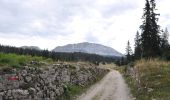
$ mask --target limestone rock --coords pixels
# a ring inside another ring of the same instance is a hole
[[[91,82],[95,81],[96,77],[107,74],[107,70],[102,69],[93,66],[89,67],[82,65],[83,66],[82,68],[80,63],[76,66],[75,66],[62,63],[59,64],[49,65],[45,67],[36,67],[25,66],[21,69],[17,70],[13,69],[9,72],[3,72],[3,70],[0,70],[0,72],[2,72],[0,76],[0,100],[49,100],[55,100],[62,96],[65,92],[64,88],[69,84],[77,85],[82,86],[86,86],[90,84]],[[9,76],[10,78],[12,76],[16,76],[19,78],[16,80],[9,80]],[[33,62],[31,63],[35,63],[37,62]]]

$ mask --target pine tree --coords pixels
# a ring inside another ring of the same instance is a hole
[[[161,44],[161,48],[167,48],[169,45],[168,38],[169,40],[169,33],[167,27],[164,32],[162,32],[161,40],[162,38]]]
[[[152,44],[153,44],[152,47],[153,47],[152,51],[155,51],[153,53],[153,57],[154,55],[157,56],[155,55],[160,56],[161,52],[160,49],[161,51],[160,47],[161,41],[160,35],[159,35],[161,31],[160,30],[160,26],[157,24],[159,19],[158,20],[157,16],[161,15],[154,12],[158,9],[156,9],[156,5],[155,0],[151,0],[150,2],[151,6],[151,20],[152,24],[151,22],[152,26],[152,41],[153,39]]]
[[[132,60],[132,53],[133,55],[132,51],[129,40],[127,43],[126,52],[127,63],[131,62]]]
[[[135,59],[137,59],[141,58],[142,51],[141,50],[141,44],[140,37],[141,39],[139,32],[137,31],[135,39],[135,48],[134,55]]]
[[[156,5],[155,0],[151,0],[150,2],[147,0],[146,1],[146,2],[144,10],[144,15],[142,16],[143,22],[143,23],[140,27],[142,31],[141,34],[141,41],[142,53],[143,57],[149,58],[150,57],[156,57],[160,55],[160,35],[159,37],[160,29],[158,23],[157,25],[158,20],[159,19],[155,17],[159,14],[157,14],[153,11],[157,10],[155,9]]]
[[[161,48],[162,56],[163,58],[167,58],[167,56],[170,56],[170,50],[169,52],[170,45],[168,41],[169,37],[169,33],[167,28],[166,27],[165,31],[162,32],[161,41]]]

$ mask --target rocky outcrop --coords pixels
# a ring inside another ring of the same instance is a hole
[[[97,77],[104,76],[108,71],[109,70],[99,68],[94,66],[87,67],[83,67],[75,66],[67,64],[56,64],[54,65],[42,67],[32,67],[26,66],[21,69],[10,69],[0,70],[0,100],[57,100],[64,94],[66,86],[66,84],[70,84],[82,86],[86,86],[97,79]]]

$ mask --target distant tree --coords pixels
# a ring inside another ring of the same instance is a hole
[[[26,49],[14,47],[8,46],[4,46],[0,44],[0,53],[14,53],[20,55],[24,55],[39,56],[47,58],[51,58],[55,61],[86,61],[94,63],[98,65],[101,62],[105,62],[110,63],[116,60],[117,59],[119,58],[106,57],[94,54],[83,53],[79,52],[69,53],[55,52],[51,52],[47,50],[38,50],[30,49],[26,48]]]
[[[137,31],[135,39],[135,44],[134,55],[135,59],[137,59],[141,58],[142,51],[141,48],[141,37],[138,31]]]
[[[170,56],[170,50],[169,52],[170,45],[168,41],[169,37],[169,33],[167,28],[166,27],[165,31],[162,32],[161,41],[161,48],[162,56],[163,58],[167,58],[167,56]]]
[[[126,49],[126,53],[127,63],[131,62],[132,60],[132,54],[133,54],[130,44],[129,40],[128,40]]]
[[[120,63],[121,65],[125,65],[125,61],[124,57],[121,57]]]
[[[169,47],[169,40],[168,42],[169,37],[169,33],[167,28],[166,27],[165,31],[162,32],[161,40],[162,38],[161,44],[161,48],[165,49],[164,48],[166,49],[167,48]]]
[[[151,57],[155,57],[160,56],[160,35],[159,37],[160,30],[160,26],[156,23],[158,22],[158,18],[156,16],[160,15],[155,13],[156,7],[156,5],[155,0],[151,0],[150,2],[147,0],[146,1],[145,7],[144,9],[144,13],[142,17],[143,21],[143,23],[140,27],[142,31],[141,34],[141,41],[142,53],[143,57],[147,58]]]

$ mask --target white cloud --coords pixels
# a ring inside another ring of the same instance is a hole
[[[142,21],[141,19],[145,2],[142,0],[82,0],[23,0],[0,0],[0,43],[3,44],[11,45],[15,46],[32,45],[38,46],[43,49],[44,48],[53,49],[54,47],[63,45],[71,43],[87,42],[91,42],[100,43],[112,47],[121,52],[124,53],[127,42],[129,39],[133,47],[134,37]],[[170,3],[168,0],[162,0],[157,2],[157,7],[159,10],[157,11],[161,13],[160,20],[160,24],[163,28],[167,27],[170,28],[170,20],[169,22],[170,14],[168,9],[170,9],[168,4]]]

